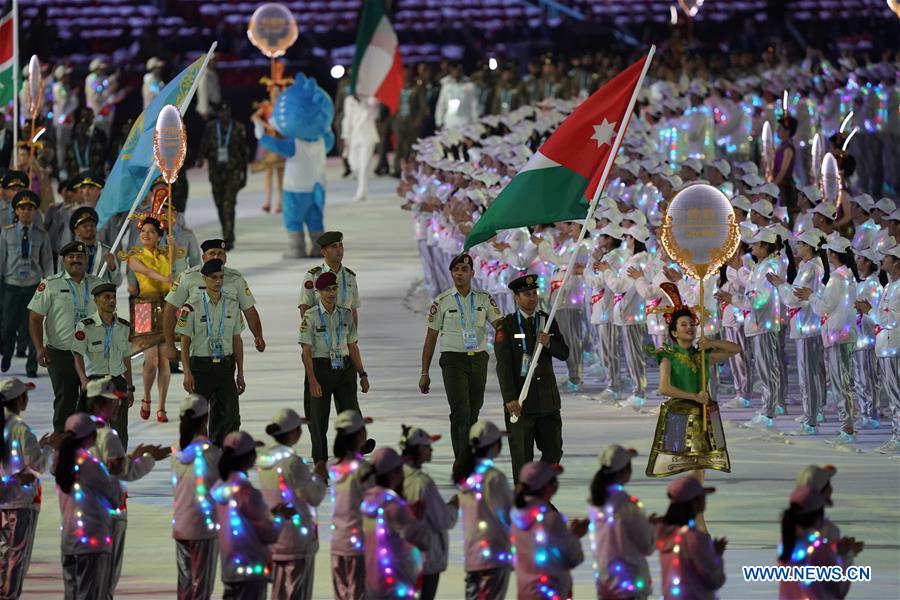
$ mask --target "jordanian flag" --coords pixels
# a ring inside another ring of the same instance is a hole
[[[16,41],[13,2],[8,0],[4,4],[0,18],[0,106],[5,106],[13,102],[15,90],[14,79],[17,75],[17,68],[14,62],[15,54],[14,50]]]
[[[475,224],[467,237],[465,245],[466,249],[492,238],[499,230],[585,218],[607,162],[614,160],[613,147],[619,128],[627,127],[630,116],[626,114],[631,98],[635,94],[647,56],[622,72],[594,93],[571,114],[529,160]]]
[[[352,68],[350,88],[351,92],[366,96],[374,96],[389,108],[392,114],[396,112],[400,101],[400,95],[404,82],[404,77],[397,36],[387,17],[384,0],[365,0],[360,19]]]

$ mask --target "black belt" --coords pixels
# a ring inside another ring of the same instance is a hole
[[[330,366],[331,360],[330,356],[327,358],[323,357],[313,357],[313,363],[317,362],[326,363]],[[350,358],[348,354],[348,356],[341,356],[344,365],[346,366],[350,362]]]
[[[221,358],[205,357],[197,356],[191,357],[191,360],[206,364],[220,364],[233,361],[235,357],[232,355],[227,355]]]

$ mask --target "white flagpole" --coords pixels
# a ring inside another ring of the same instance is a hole
[[[109,252],[115,255],[115,251],[121,242],[123,238],[131,217],[144,197],[151,182],[156,175],[157,170],[155,165],[150,168],[125,220],[122,225]],[[201,79],[204,75],[209,61],[214,51],[217,46],[217,42],[213,42],[208,52],[188,93],[183,100],[179,108],[180,114],[184,115],[195,93]],[[98,278],[102,278],[107,269],[107,264],[105,261],[98,274]]]
[[[14,168],[18,169],[18,155],[17,148],[18,140],[19,118],[18,106],[19,102],[19,92],[18,85],[19,69],[18,28],[18,4],[17,0],[13,0],[12,5],[13,41],[13,70],[12,74],[14,98],[13,115],[13,145],[12,149],[13,163]]]
[[[592,219],[608,177],[609,172],[614,161],[622,140],[644,79],[650,65],[655,52],[655,46],[651,46],[625,113],[625,120],[619,128],[608,158],[605,163],[603,172],[585,219],[585,223]],[[543,329],[543,333],[549,333],[551,325],[555,317],[561,299],[565,294],[565,287],[581,249],[581,245],[586,235],[587,227],[582,225],[580,234],[576,242],[575,250],[570,258],[564,273],[562,282]],[[531,382],[543,348],[541,344],[537,343],[526,378],[519,395],[519,404],[523,406],[529,390]],[[518,422],[518,417],[510,415],[510,423]]]

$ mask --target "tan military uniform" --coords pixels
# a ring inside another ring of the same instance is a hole
[[[337,277],[338,295],[335,305],[350,309],[358,309],[361,305],[355,273],[342,264],[341,269],[334,273]],[[324,262],[322,265],[312,268],[305,274],[297,306],[305,305],[312,308],[319,302],[318,294],[315,289],[315,280],[322,274],[330,270]]]

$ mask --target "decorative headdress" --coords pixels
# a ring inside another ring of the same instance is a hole
[[[149,212],[136,212],[130,217],[136,221],[136,227],[140,230],[143,226],[146,218],[152,218],[158,221],[163,231],[168,230],[168,221],[167,217],[166,204],[168,196],[168,191],[166,187],[157,187],[153,192],[151,206]]]
[[[658,306],[648,309],[648,314],[662,314],[667,325],[671,325],[673,319],[676,313],[683,311],[687,311],[690,315],[695,325],[699,324],[699,317],[697,313],[697,307],[691,307],[685,304],[682,299],[677,286],[671,282],[664,282],[659,286],[662,291],[670,301],[671,306]]]

